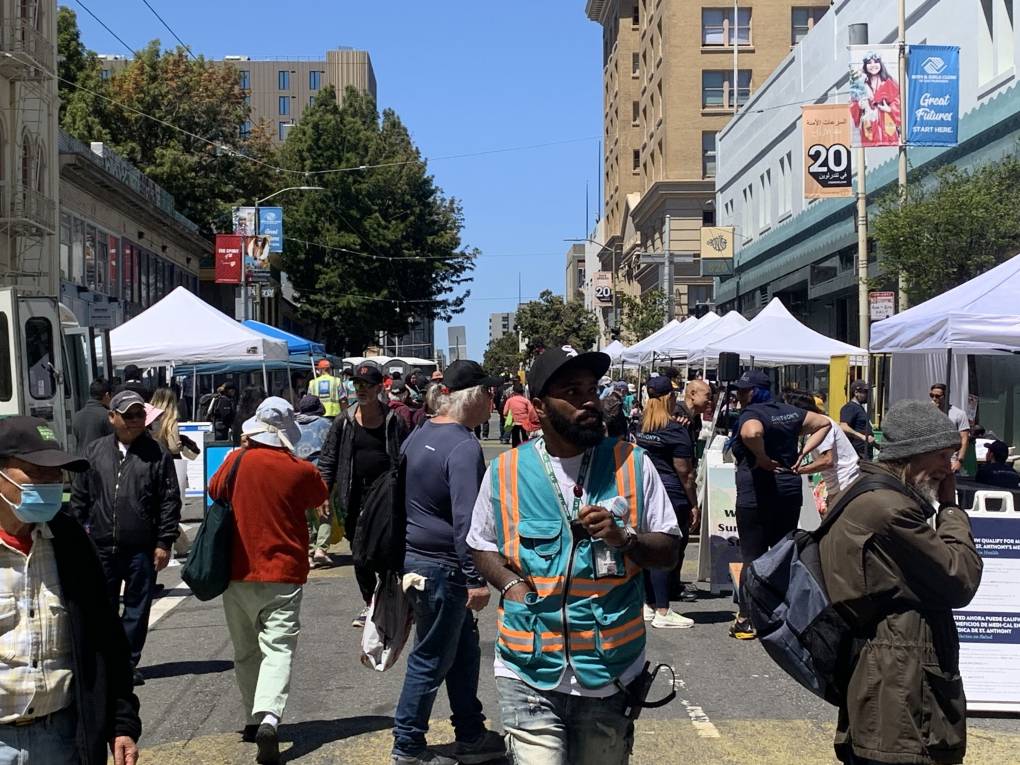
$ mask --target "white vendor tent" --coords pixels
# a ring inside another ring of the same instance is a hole
[[[875,353],[925,353],[950,349],[979,354],[1011,353],[1020,350],[1020,254],[965,283],[909,309],[898,315],[876,322],[871,329],[871,351]]]
[[[211,362],[288,360],[287,342],[272,339],[246,327],[211,306],[183,287],[178,288],[137,316],[111,331],[110,342],[113,363],[120,368],[131,363],[143,367],[170,365],[180,366]]]
[[[615,340],[600,351],[610,356],[611,361],[613,365],[620,363],[623,354],[626,348],[619,340]]]
[[[833,339],[814,331],[801,323],[791,315],[778,297],[774,299],[753,319],[745,326],[732,334],[709,344],[688,359],[692,362],[710,360],[723,352],[738,353],[741,358],[754,360],[755,365],[820,364],[828,365],[833,356],[849,356],[866,357],[868,351]]]
[[[649,357],[655,347],[657,342],[662,336],[681,325],[680,320],[674,319],[658,330],[647,337],[625,349],[622,355],[622,360],[627,363],[632,364],[641,364],[646,352]],[[691,322],[697,322],[696,317],[685,320],[684,324]]]
[[[682,325],[681,330],[664,339],[658,353],[667,358],[687,358],[693,348],[701,347],[697,344],[697,339],[721,324],[723,320],[716,312],[708,312],[698,320],[696,324],[687,321]]]
[[[706,327],[698,327],[691,335],[684,339],[685,349],[689,357],[697,355],[705,348],[732,335],[749,324],[749,320],[737,311],[730,311],[717,321]]]

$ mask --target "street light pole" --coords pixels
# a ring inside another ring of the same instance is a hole
[[[866,152],[862,141],[856,153],[857,173],[857,197],[856,218],[858,241],[857,261],[859,330],[859,346],[867,350],[870,343],[870,324],[868,290],[868,225],[866,179]],[[849,25],[849,45],[866,45],[868,41],[868,25],[863,23]]]
[[[901,104],[908,104],[907,90],[909,85],[907,79],[907,51],[905,38],[906,28],[906,0],[898,0],[898,63],[899,85],[901,93]],[[900,206],[906,204],[907,184],[907,150],[906,137],[903,127],[901,127],[898,151],[898,187]],[[900,271],[898,275],[898,310],[901,312],[907,309],[909,305],[906,288],[906,280],[904,272]],[[905,126],[906,120],[902,119],[900,124]],[[902,114],[906,113],[906,109],[901,109]]]

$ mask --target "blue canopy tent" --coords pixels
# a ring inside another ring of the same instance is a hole
[[[250,329],[273,339],[285,341],[287,343],[288,351],[291,356],[308,356],[315,355],[324,356],[326,347],[321,343],[315,342],[270,325],[253,320],[245,320],[241,323]]]

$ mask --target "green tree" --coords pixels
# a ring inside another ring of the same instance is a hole
[[[328,345],[359,353],[380,331],[401,332],[415,319],[448,319],[462,311],[468,292],[457,292],[467,280],[477,251],[462,246],[460,236],[463,220],[459,201],[443,196],[399,117],[388,109],[379,117],[373,98],[349,87],[339,107],[334,89],[324,88],[289,133],[280,156],[284,168],[305,173],[324,168],[360,168],[352,171],[310,175],[308,181],[324,187],[324,191],[295,195],[288,204],[287,225],[289,238],[282,263],[300,296],[304,316],[315,322]]]
[[[895,192],[884,197],[880,204],[880,212],[871,224],[877,244],[882,275],[878,281],[881,286],[893,285],[897,272],[905,273],[910,304],[921,302],[965,282],[1015,254],[1020,242],[1020,158],[1010,156],[1003,160],[968,172],[949,166],[938,170],[932,180],[911,184],[906,202],[901,206]]]
[[[109,140],[109,135],[104,126],[104,118],[107,113],[107,103],[100,97],[107,89],[101,77],[101,65],[95,53],[87,49],[81,40],[75,12],[69,8],[61,6],[58,11],[57,21],[58,35],[58,92],[60,100],[59,117],[61,126],[76,136],[88,135],[90,140],[102,141]]]
[[[595,314],[584,307],[583,303],[577,300],[567,301],[547,289],[540,293],[538,300],[528,302],[518,308],[515,323],[522,336],[528,339],[528,354],[529,358],[539,342],[548,347],[570,345],[579,351],[589,350],[594,344],[598,335],[598,323]]]
[[[502,374],[507,373],[514,375],[519,370],[522,360],[522,356],[519,350],[518,339],[516,332],[505,334],[489,343],[483,358],[483,367],[492,374]]]
[[[638,341],[648,336],[663,326],[667,307],[667,297],[662,290],[657,289],[648,292],[639,297],[624,294],[621,297],[622,328],[624,335],[624,342],[630,344]]]

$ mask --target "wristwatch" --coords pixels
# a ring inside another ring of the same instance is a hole
[[[614,549],[625,552],[632,548],[637,541],[638,535],[637,531],[633,527],[628,525],[623,527],[625,538],[623,545],[615,546],[610,545]]]

